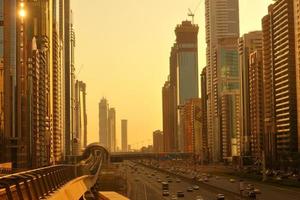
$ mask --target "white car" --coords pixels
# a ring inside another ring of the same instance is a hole
[[[195,190],[199,190],[199,186],[198,185],[194,185],[193,188]]]
[[[205,199],[201,196],[198,196],[197,195],[196,200],[203,200]]]
[[[229,180],[231,183],[235,183],[235,179],[231,179]]]
[[[225,200],[225,198],[224,194],[217,194],[216,199],[219,200]]]

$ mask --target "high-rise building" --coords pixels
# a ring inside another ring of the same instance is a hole
[[[227,160],[231,161],[233,157],[240,156],[240,84],[238,60],[238,49],[237,42],[238,38],[234,37],[235,38],[229,38],[219,39],[216,47],[214,50],[213,61],[213,67],[217,68],[219,72],[218,71],[217,82],[213,84],[217,87],[218,91],[218,118],[218,122],[220,130],[220,138],[216,140],[214,144],[217,146],[215,150],[218,150],[218,146],[221,154],[221,160]]]
[[[9,28],[4,29],[4,52],[3,56],[4,66],[4,117],[5,143],[4,145],[6,160],[11,161],[14,168],[28,168],[45,166],[51,164],[60,159],[59,144],[57,137],[59,133],[59,117],[54,116],[54,112],[58,111],[57,102],[59,101],[59,80],[55,78],[59,76],[59,52],[58,44],[60,43],[55,32],[52,9],[56,2],[48,1],[28,1],[4,0],[4,26]],[[31,15],[23,15],[29,13]],[[58,82],[54,84],[54,80]]]
[[[86,148],[87,138],[87,124],[86,103],[86,84],[82,81],[80,81],[76,80],[75,87],[75,110],[74,115],[75,113],[75,118],[74,122],[75,128],[74,140],[73,144],[77,146],[74,148],[73,155],[80,155],[82,148]]]
[[[4,152],[5,147],[4,132],[4,65],[3,61],[4,55],[3,53],[4,49],[4,15],[3,4],[4,4],[3,0],[0,0],[0,155],[5,155],[5,150]],[[0,163],[5,161],[5,156],[1,156],[0,159]]]
[[[186,101],[192,98],[198,98],[198,48],[197,42],[198,26],[189,21],[184,21],[175,28],[176,42],[171,50],[170,59],[170,74],[167,81],[164,85],[162,92],[163,100],[163,120],[164,142],[164,150],[168,152],[183,151],[184,147],[183,140],[184,140],[183,127],[184,122],[182,118],[183,114],[183,107]]]
[[[65,141],[64,150],[65,156],[72,155],[72,144],[74,137],[74,131],[75,127],[73,121],[75,117],[74,113],[75,109],[74,103],[75,101],[75,93],[74,95],[75,87],[75,61],[74,57],[75,43],[75,35],[72,17],[71,5],[70,0],[64,0],[60,4],[60,19],[63,20],[59,23],[64,27],[60,27],[60,33],[63,34],[64,58],[64,64],[63,62],[64,70],[64,90],[63,88],[64,94],[64,120],[65,118],[64,126],[65,130],[64,135],[64,143]]]
[[[166,81],[162,89],[162,93],[163,121],[163,129],[164,135],[163,133],[164,141],[164,151],[167,152],[171,152],[176,151],[176,140],[175,135],[178,135],[174,132],[176,125],[176,121],[175,117],[176,111],[175,104],[175,92],[174,88],[170,83],[170,81]]]
[[[197,25],[193,24],[189,21],[184,21],[179,26],[178,24],[175,30],[176,36],[176,44],[177,66],[177,93],[178,97],[177,97],[179,105],[183,105],[188,100],[192,98],[198,98],[199,94],[198,93],[198,47],[197,43],[198,43],[197,37],[199,29]]]
[[[256,50],[261,51],[262,49],[262,31],[254,31],[245,34],[239,38],[238,42],[239,50],[239,62],[240,78],[241,88],[240,86],[241,94],[241,146],[242,150],[241,152],[242,156],[245,155],[250,155],[250,131],[251,127],[250,118],[250,106],[249,77],[249,55]]]
[[[62,60],[62,46],[61,41],[59,37],[58,26],[57,21],[55,21],[53,25],[53,60],[52,58],[53,66],[52,78],[53,100],[52,99],[53,107],[53,138],[52,142],[53,150],[53,160],[55,163],[59,162],[62,158],[63,154],[62,150],[63,142],[62,138],[63,138],[63,129],[62,106],[62,64],[61,66]],[[54,12],[53,16],[56,16],[56,13]]]
[[[264,95],[263,90],[263,75],[262,54],[262,50],[257,50],[249,54],[249,69],[248,73],[249,83],[249,103],[250,107],[249,111],[250,119],[249,123],[251,124],[249,132],[250,132],[251,155],[256,159],[262,160],[262,155],[264,148],[264,104],[263,99]]]
[[[110,108],[108,112],[108,139],[109,137],[108,143],[109,143],[108,145],[111,152],[116,152],[116,113],[115,108]]]
[[[199,154],[202,149],[202,145],[200,143],[202,139],[201,137],[200,139],[201,131],[201,103],[201,99],[199,98],[192,98],[194,99],[190,99],[184,104],[183,111],[183,117],[184,125],[183,123],[184,131],[183,133],[184,137],[183,143],[184,145],[184,152],[195,153],[197,152]]]
[[[268,105],[273,106],[274,112],[272,114],[270,107],[265,109],[265,124],[267,143],[271,144],[274,143],[273,135],[275,132],[275,151],[279,157],[287,153],[297,152],[298,151],[297,98],[296,78],[295,43],[294,9],[294,5],[291,0],[279,0],[269,6],[269,14],[263,18],[263,52],[265,96],[265,107]],[[275,122],[275,127],[270,127],[271,122]],[[268,154],[272,154],[271,150]]]
[[[206,53],[207,58],[206,59],[207,65],[206,69],[207,77],[207,124],[208,140],[209,148],[212,150],[211,155],[211,161],[216,162],[221,161],[221,143],[220,132],[221,128],[220,121],[220,110],[221,108],[219,104],[221,101],[221,97],[220,93],[221,87],[220,82],[220,71],[217,62],[215,53],[216,53],[215,49],[217,48],[219,42],[226,38],[239,38],[239,5],[238,0],[229,0],[225,1],[213,0],[205,0],[205,13],[206,35],[206,42],[207,46]]]
[[[177,68],[176,66],[177,76],[176,92],[177,98],[177,123],[178,129],[177,127],[178,151],[184,151],[184,134],[183,136],[184,128],[184,120],[182,119],[183,113],[183,107],[186,101],[192,98],[198,98],[199,95],[198,92],[198,42],[197,38],[199,27],[190,21],[184,21],[179,25],[175,28],[176,40],[176,46]]]
[[[8,27],[4,29],[4,46],[3,50],[4,58],[3,56],[4,66],[4,127],[4,144],[5,142],[4,154],[2,154],[6,156],[5,160],[12,162],[12,168],[22,167],[26,167],[26,153],[24,148],[23,152],[25,152],[25,156],[21,154],[21,135],[18,135],[17,130],[17,111],[15,101],[16,103],[16,89],[17,85],[16,78],[17,77],[16,70],[18,64],[19,66],[19,55],[17,55],[17,49],[18,45],[16,40],[19,27],[18,26],[20,19],[17,15],[12,15],[12,13],[17,13],[17,0],[4,0],[3,8],[4,10],[4,27]]]
[[[159,130],[157,130],[153,132],[153,152],[159,153],[164,151],[164,146],[163,148],[164,143],[163,141],[164,137],[163,136],[163,132]]]
[[[177,88],[177,68],[176,70],[177,64],[177,60],[176,45],[174,45],[171,50],[169,61],[169,69],[170,71],[169,80],[165,82],[164,86],[162,90],[163,117],[164,147],[164,151],[167,152],[173,152],[178,151],[178,147],[177,126]]]
[[[207,126],[207,86],[206,71],[206,67],[204,67],[201,73],[201,116],[201,125],[202,125],[200,133],[201,133],[200,139],[201,141],[201,145],[199,150],[200,152],[201,160],[207,163],[211,154],[211,149],[208,149],[208,146],[212,146],[213,145],[208,145],[208,141]]]
[[[100,144],[106,148],[109,148],[108,143],[108,110],[109,108],[107,100],[104,98],[102,98],[99,104],[99,136]]]
[[[121,119],[121,140],[122,152],[127,152],[128,150],[128,142],[127,144],[128,135],[127,130],[128,132],[128,125],[127,120],[123,119],[122,121]]]
[[[271,51],[272,53],[271,31],[272,33],[271,26],[271,18],[272,20],[271,12],[272,14],[271,6],[269,6],[269,14],[262,18],[263,45],[263,82],[264,88],[263,86],[264,94],[264,129],[265,145],[264,143],[266,158],[268,163],[272,163],[276,157],[276,141],[275,126],[274,93],[273,87],[274,81],[272,62]]]
[[[300,4],[299,0],[294,0],[294,15],[295,33],[295,39],[296,47],[295,45],[296,65],[296,79],[297,97],[297,117],[298,115],[297,122],[298,140],[298,152],[300,152],[300,105],[299,107],[300,103]]]

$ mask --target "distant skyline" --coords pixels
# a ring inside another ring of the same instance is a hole
[[[120,147],[121,119],[128,119],[130,125],[128,129],[128,144],[135,148],[152,143],[152,132],[158,129],[162,130],[162,103],[161,88],[168,75],[170,49],[175,40],[174,28],[183,20],[190,19],[187,15],[188,8],[194,9],[199,2],[201,3],[195,14],[195,23],[199,25],[198,46],[199,50],[199,75],[206,63],[205,58],[205,47],[204,0],[152,0],[103,1],[95,0],[84,1],[78,0],[73,0],[74,20],[76,36],[75,62],[77,78],[86,82],[87,86],[88,141],[88,143],[99,141],[98,116],[98,104],[103,96],[109,99],[109,104],[113,104],[117,111],[116,122],[117,146]],[[267,14],[267,7],[273,0],[241,0],[240,5],[240,35],[250,31],[261,30],[261,18]]]

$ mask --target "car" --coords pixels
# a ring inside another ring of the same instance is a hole
[[[168,182],[172,182],[172,178],[171,180],[169,177]]]
[[[180,191],[177,192],[177,197],[184,197],[184,192]]]
[[[201,196],[196,196],[196,199],[194,200],[203,200],[205,199]]]
[[[197,185],[193,185],[193,189],[195,190],[199,190],[199,186]]]
[[[261,191],[257,188],[255,188],[254,191],[256,194],[261,194]]]
[[[199,178],[198,180],[199,182],[203,182],[204,181],[203,178]]]
[[[188,187],[187,190],[187,192],[193,192],[193,188],[192,187]]]
[[[159,184],[162,180],[161,179],[157,179],[157,181]]]
[[[254,185],[252,184],[248,184],[248,187],[246,187],[251,189],[249,190],[254,190]]]
[[[231,183],[235,183],[235,179],[231,179],[229,180]]]
[[[177,178],[176,181],[177,183],[181,182],[181,180]]]
[[[219,200],[225,200],[225,195],[223,194],[217,194],[216,199]]]
[[[171,197],[171,200],[177,200],[179,198],[175,197],[177,196],[173,194]]]
[[[169,191],[167,190],[163,190],[162,195],[165,196],[169,196]]]
[[[206,182],[208,182],[209,181],[207,177],[204,177],[203,181]]]

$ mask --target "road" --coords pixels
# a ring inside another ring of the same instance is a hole
[[[162,197],[162,184],[156,180],[159,178],[163,181],[167,181],[166,177],[168,174],[144,167],[140,166],[137,167],[137,171],[132,170],[127,164],[120,169],[127,174],[128,188],[128,195],[131,200],[170,200],[172,195],[176,195],[178,191],[183,191],[186,196],[177,199],[184,200],[196,200],[197,196],[201,196],[205,200],[212,200],[216,199],[217,191],[212,191],[207,189],[200,186],[200,190],[193,190],[193,192],[186,192],[187,188],[192,186],[192,184],[183,180],[177,184],[175,176],[170,176],[172,181],[169,185],[169,190],[170,196],[166,197]],[[239,199],[229,195],[224,195],[229,199],[234,199],[232,200]],[[150,174],[156,174],[153,176]]]
[[[258,199],[275,200],[299,200],[300,198],[300,189],[284,187],[280,187],[267,184],[260,182],[255,182],[247,180],[243,180],[245,187],[249,184],[253,184],[255,188],[259,189],[261,192],[261,194],[258,194]],[[229,182],[230,178],[228,177],[222,176],[218,176],[218,179],[215,177],[210,178],[208,182],[205,183],[207,184],[215,187],[224,188],[229,191],[236,193],[239,193],[240,185],[238,178],[234,183]],[[193,176],[186,176],[190,178]]]

